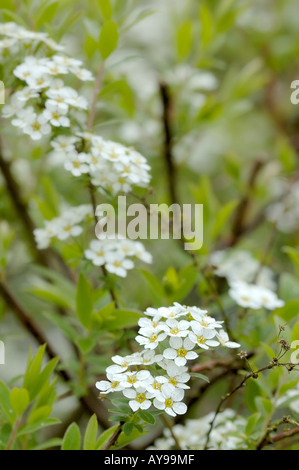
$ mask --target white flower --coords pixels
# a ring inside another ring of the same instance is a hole
[[[72,175],[77,177],[83,175],[81,174],[86,174],[89,172],[89,168],[87,154],[83,153],[72,153],[67,155],[67,158],[64,164],[64,168],[72,173]]]
[[[46,108],[43,113],[44,116],[46,120],[50,122],[52,126],[57,127],[69,127],[70,125],[70,121],[68,117],[66,116],[68,109],[61,105],[61,103],[54,102],[53,100],[49,100],[47,101],[46,102]]]
[[[142,332],[142,336],[140,335],[136,336],[136,341],[141,345],[145,347],[145,349],[155,349],[159,344],[161,342],[165,339],[167,335],[164,331],[157,332],[153,332],[152,328],[147,330],[145,328]]]
[[[163,376],[155,376],[152,383],[147,385],[147,390],[151,393],[152,393],[155,398],[159,395],[161,391],[162,385],[168,382],[167,378]]]
[[[205,328],[200,325],[193,322],[192,323],[192,332],[190,332],[189,336],[190,340],[201,348],[204,349],[209,349],[209,347],[215,347],[219,345],[219,342],[212,339],[216,336],[216,330],[213,330]]]
[[[51,131],[51,128],[42,114],[41,114],[37,116],[34,112],[30,117],[27,122],[23,128],[23,132],[31,137],[32,140],[39,140],[45,135],[49,135]]]
[[[205,315],[201,317],[201,319],[195,321],[191,321],[191,328],[193,324],[194,325],[200,325],[202,328],[207,329],[213,330],[218,328],[222,328],[223,321],[216,321],[214,318],[207,315]]]
[[[166,321],[167,328],[168,326],[167,332],[168,336],[173,337],[185,337],[188,335],[189,331],[190,324],[188,321],[184,320],[178,321],[174,319],[171,318]]]
[[[82,81],[93,81],[94,79],[93,75],[92,74],[89,70],[82,68],[71,67],[72,72],[76,75],[76,77],[80,79]]]
[[[147,387],[148,384],[152,383],[153,380],[151,375],[149,371],[145,370],[142,370],[138,372],[132,372],[128,371],[118,376],[117,376],[122,382],[126,388],[130,388],[133,387],[136,389],[140,387],[148,388]]]
[[[116,255],[118,254],[108,253],[106,259],[106,263],[105,268],[106,266],[107,271],[120,277],[126,277],[127,273],[127,271],[133,269],[134,267],[134,262],[131,260],[125,258],[121,259],[122,258]]]
[[[223,330],[219,330],[221,331],[217,332],[217,338],[222,346],[224,346],[230,348],[239,348],[240,346],[240,344],[233,342],[230,341],[229,338],[228,334]]]
[[[33,98],[37,98],[39,95],[39,93],[35,90],[29,87],[24,87],[24,88],[16,93],[15,94],[14,96],[19,100],[24,103]]]
[[[168,384],[164,384],[161,388],[161,392],[159,393],[158,397],[154,399],[154,405],[157,409],[164,410],[169,415],[174,417],[178,414],[181,415],[186,413],[187,407],[182,401],[184,397],[184,391],[181,389],[175,389]]]
[[[98,240],[94,240],[90,243],[90,247],[89,249],[85,251],[85,257],[90,260],[91,260],[94,265],[97,266],[102,266],[105,264],[106,260],[105,254],[105,250],[104,246],[102,242]]]
[[[156,355],[154,350],[148,349],[146,349],[142,351],[141,356],[141,364],[145,365],[146,366],[157,363],[164,357],[160,354]]]
[[[104,380],[102,381],[96,382],[96,388],[100,390],[101,393],[107,394],[112,392],[123,391],[125,388],[125,384],[115,377],[117,377],[113,374],[107,373],[107,375],[108,381]]]
[[[186,384],[188,383],[190,379],[190,375],[187,373],[188,369],[187,367],[177,366],[173,361],[169,362],[166,368],[167,375],[167,379],[170,385],[176,388],[187,389],[191,388]]]
[[[284,302],[278,298],[276,294],[270,290],[264,287],[258,286],[254,284],[248,284],[241,281],[232,282],[229,294],[234,301],[239,305],[245,308],[259,309],[264,307],[270,310],[274,310],[275,309],[283,306]]]
[[[45,88],[48,88],[51,84],[49,77],[44,75],[38,75],[40,76],[35,75],[33,76],[28,77],[26,81],[29,87],[35,90],[41,90]]]
[[[173,305],[175,306],[167,307],[162,307],[158,309],[158,311],[161,317],[168,319],[175,319],[180,317],[186,314],[184,310],[183,312],[180,307]]]
[[[58,239],[63,241],[68,239],[70,237],[76,237],[80,235],[83,231],[82,227],[78,225],[75,225],[74,222],[71,217],[69,217],[64,220],[60,220],[59,229],[57,232],[57,235],[56,235]]]
[[[149,409],[152,403],[151,400],[154,396],[144,388],[140,386],[140,388],[136,390],[131,388],[132,389],[127,389],[123,390],[123,395],[128,398],[130,399],[129,404],[129,405],[134,413],[135,412],[139,409],[144,410]]]
[[[19,109],[16,114],[16,116],[12,121],[12,125],[19,128],[23,129],[28,125],[33,122],[34,122],[37,116],[34,111],[34,108],[30,106],[30,107]]]
[[[188,360],[194,360],[199,356],[193,351],[195,345],[188,337],[184,339],[176,337],[171,337],[169,341],[171,348],[167,348],[163,353],[164,358],[171,360],[174,360],[175,364],[179,366],[184,366]]]

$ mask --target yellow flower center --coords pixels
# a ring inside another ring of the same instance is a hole
[[[156,382],[156,383],[153,384],[153,388],[156,390],[161,390],[161,384],[160,384]]]
[[[143,403],[146,399],[146,398],[145,394],[139,393],[138,395],[137,393],[136,400],[139,403]]]
[[[57,112],[53,112],[52,115],[52,119],[57,120],[58,120],[60,116]]]
[[[79,161],[74,161],[73,164],[74,168],[80,168],[81,164],[81,162]]]
[[[172,399],[170,398],[169,398],[165,400],[165,405],[167,408],[171,408],[172,407],[174,403]]]
[[[156,342],[158,338],[158,336],[154,334],[153,335],[149,337],[149,341],[152,343]]]
[[[136,383],[137,380],[135,376],[131,376],[129,377],[128,378],[128,383],[132,384]]]
[[[39,131],[41,128],[41,126],[39,122],[35,122],[32,127],[34,131]]]
[[[171,334],[176,335],[179,333],[179,329],[175,327],[176,328],[172,328],[170,331]]]
[[[170,378],[169,381],[169,383],[175,386],[177,385],[177,380],[173,378]]]
[[[115,389],[119,384],[119,382],[115,381],[111,383],[111,388]]]
[[[206,341],[204,337],[203,336],[199,336],[198,338],[197,336],[197,342],[200,344],[205,344]]]
[[[186,356],[187,352],[187,350],[183,348],[179,348],[181,349],[178,349],[177,353],[178,357],[182,357],[182,358]]]

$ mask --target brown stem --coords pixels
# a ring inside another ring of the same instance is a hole
[[[0,292],[8,306],[9,305],[14,312],[21,323],[26,329],[37,341],[40,345],[46,344],[46,350],[50,360],[58,356],[58,354],[50,344],[40,328],[30,317],[28,313],[15,298],[7,285],[2,280],[0,283]],[[96,397],[93,392],[93,388],[89,390],[89,394],[80,398],[80,402],[89,413],[96,414],[100,422],[106,429],[108,425],[108,416],[106,408],[103,407],[101,403]],[[68,371],[60,370],[57,372],[66,383],[74,379]]]
[[[6,447],[6,450],[11,450],[12,447],[14,443],[16,436],[18,430],[21,423],[21,418],[20,418],[16,420],[13,427],[8,443]]]
[[[73,275],[69,268],[59,254],[50,248],[46,250],[38,250],[34,236],[35,225],[30,215],[27,204],[22,200],[20,188],[11,171],[11,165],[3,156],[1,146],[1,140],[0,143],[0,169],[3,175],[6,184],[7,190],[18,217],[19,220],[22,224],[31,248],[32,253],[39,263],[47,267],[52,267],[52,260],[56,260],[64,273],[71,281],[75,281]]]
[[[95,117],[96,111],[97,100],[100,92],[103,80],[104,72],[104,61],[100,66],[99,68],[97,77],[94,89],[91,108],[89,115],[87,126],[87,129],[90,130],[92,129]]]
[[[172,107],[172,103],[169,88],[167,84],[163,82],[160,82],[160,93],[163,110],[162,118],[163,122],[164,136],[164,157],[167,169],[169,193],[171,204],[177,203],[178,200],[176,188],[176,170],[173,159],[172,148],[172,134],[171,127]]]
[[[230,392],[223,396],[217,408],[213,419],[210,425],[209,431],[208,431],[205,445],[205,449],[209,448],[208,447],[210,435],[213,429],[216,418],[220,412],[223,405],[229,398],[245,385],[246,382],[251,378],[257,379],[259,374],[263,372],[274,368],[275,367],[283,366],[288,367],[294,367],[293,363],[286,363],[272,362],[267,365],[261,368],[256,371],[253,371],[249,374],[241,381],[237,387],[236,387]]]
[[[232,235],[231,239],[229,243],[230,246],[235,246],[243,234],[246,230],[246,218],[248,211],[250,205],[252,192],[254,188],[256,180],[258,176],[260,171],[264,165],[264,161],[258,159],[253,166],[249,180],[247,184],[247,188],[244,196],[241,200],[236,210],[235,216],[232,227]]]
[[[122,431],[122,428],[124,424],[125,423],[121,422],[118,427],[113,434],[109,440],[104,447],[103,450],[109,450],[112,446],[116,444],[118,438]]]

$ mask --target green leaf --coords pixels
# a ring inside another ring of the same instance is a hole
[[[98,440],[96,444],[96,450],[102,450],[108,442],[109,440],[117,429],[118,429],[119,425],[116,425],[111,427],[102,433]]]
[[[140,271],[145,279],[147,283],[149,288],[149,292],[153,301],[156,305],[161,305],[161,304],[166,297],[166,294],[160,281],[151,273],[145,270],[141,269]]]
[[[60,423],[59,419],[52,418],[48,418],[48,419],[42,421],[31,425],[29,424],[26,425],[21,428],[20,429],[17,434],[18,437],[26,435],[33,434],[38,431],[47,427],[56,425]]]
[[[210,383],[210,379],[205,375],[198,373],[192,372],[188,374],[192,377],[195,377],[205,381],[205,382]]]
[[[86,430],[84,438],[83,447],[84,450],[95,450],[96,448],[96,444],[98,428],[98,423],[96,415],[94,414],[90,419],[88,424]]]
[[[49,5],[48,2],[42,3],[40,7],[36,12],[34,15],[35,25],[37,29],[44,25],[46,23],[51,23],[53,20],[57,11],[59,4],[59,0],[53,0]]]
[[[61,450],[80,450],[81,441],[81,437],[79,428],[77,424],[76,423],[72,423],[68,428],[63,438],[63,440]]]
[[[41,422],[45,420],[50,416],[52,409],[52,407],[48,405],[46,405],[35,409],[33,409],[30,415],[28,422],[31,425]]]
[[[255,402],[256,402],[256,406],[258,410],[261,414],[263,416],[268,416],[272,413],[273,409],[273,404],[270,400],[259,396],[260,397],[256,397]]]
[[[91,325],[92,314],[93,310],[93,302],[92,289],[88,281],[81,272],[79,279],[77,288],[76,301],[76,305],[77,315],[80,321],[85,328],[89,329]]]
[[[98,4],[100,9],[103,16],[106,20],[110,20],[112,15],[112,10],[110,0],[98,0]]]
[[[123,431],[120,435],[117,442],[117,446],[113,446],[112,449],[120,449],[126,446],[131,442],[134,441],[147,433],[146,431],[142,430],[143,431],[136,429],[136,425],[132,433],[128,437]]]
[[[258,422],[261,417],[260,413],[255,413],[249,417],[247,423],[245,430],[245,432],[247,436],[251,436],[252,433],[255,429]]]
[[[152,415],[152,414],[146,411],[143,410],[139,412],[139,414],[140,418],[147,423],[153,425],[155,424],[155,419]]]
[[[297,322],[294,327],[292,331],[291,340],[291,342],[298,341],[299,339],[299,322]]]
[[[223,228],[227,222],[232,213],[238,204],[238,200],[233,200],[224,205],[218,213],[217,213],[213,228],[212,236],[215,238],[220,234]]]
[[[257,411],[257,407],[255,399],[261,396],[262,395],[262,391],[255,379],[249,379],[246,386],[245,393],[245,401],[246,405],[251,412],[254,413]]]
[[[131,310],[118,309],[114,311],[113,316],[103,322],[102,329],[110,331],[119,330],[137,325],[138,321],[142,315],[139,311]]]
[[[10,398],[10,392],[8,387],[2,382],[0,382],[0,409],[6,418],[8,422],[12,424],[15,420],[16,415],[11,405]]]
[[[27,408],[29,404],[30,400],[28,392],[25,388],[20,389],[16,388],[14,388],[10,393],[10,402],[11,404],[13,409],[18,416],[21,416]]]
[[[29,450],[35,450],[39,451],[40,450],[44,450],[55,447],[60,447],[62,444],[62,439],[60,438],[52,438],[45,442],[36,446]]]
[[[20,15],[18,15],[12,11],[8,10],[4,8],[1,8],[0,11],[1,15],[2,14],[5,21],[11,21],[15,22],[20,25],[27,29],[28,29],[28,25],[26,23]]]
[[[128,436],[130,436],[134,429],[134,424],[132,422],[128,422],[124,424],[123,428],[123,432]]]
[[[184,21],[186,22],[182,23],[178,29],[177,34],[177,48],[178,54],[181,59],[183,59],[188,56],[191,50],[193,40],[192,29],[192,22],[190,21]]]
[[[299,277],[299,252],[295,248],[287,246],[286,246],[282,248],[282,250],[285,254],[286,253],[293,262],[296,268],[297,273],[297,277]]]
[[[115,22],[110,20],[106,22],[103,26],[101,30],[99,41],[99,50],[103,60],[107,59],[117,47],[119,35],[118,34],[118,28]]]
[[[209,44],[210,44],[213,37],[214,31],[214,23],[212,15],[210,10],[205,3],[202,3],[200,8],[200,12],[201,34],[201,42],[205,49]]]
[[[174,294],[169,299],[171,303],[175,302],[179,302],[186,297],[193,287],[196,281],[196,280],[198,273],[197,269],[192,265],[189,265],[184,268],[180,271],[178,281],[179,279],[179,285]]]
[[[283,307],[279,308],[274,311],[274,314],[277,315],[281,318],[286,322],[288,322],[295,318],[299,315],[299,301],[295,301],[294,300],[287,302]]]

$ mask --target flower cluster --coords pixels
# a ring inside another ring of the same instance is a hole
[[[291,233],[299,229],[299,224],[299,182],[295,182],[290,188],[285,196],[281,196],[279,201],[274,203],[270,205],[267,211],[267,216],[268,220],[275,223],[278,230],[284,233]]]
[[[6,118],[12,118],[12,125],[20,129],[25,134],[29,135],[32,140],[40,140],[43,136],[51,134],[52,131],[59,128],[68,128],[71,126],[72,112],[76,110],[87,110],[87,102],[85,98],[79,95],[75,89],[65,85],[64,81],[60,77],[72,73],[78,78],[84,81],[89,80],[93,80],[92,74],[82,67],[82,62],[60,54],[56,54],[49,58],[45,57],[40,58],[33,56],[27,56],[22,63],[17,66],[13,72],[18,81],[15,92],[12,96],[10,104],[3,107],[3,116]]]
[[[276,285],[272,271],[267,267],[261,265],[259,261],[252,257],[251,252],[240,250],[223,250],[214,252],[210,258],[210,263],[215,269],[215,274],[226,278],[230,287],[229,294],[234,301],[242,307],[256,309],[265,308],[271,310],[284,306],[284,302],[278,298],[275,292]]]
[[[53,238],[64,241],[71,237],[77,237],[84,231],[80,223],[88,217],[92,217],[92,205],[79,205],[81,206],[71,207],[64,210],[60,216],[45,222],[44,228],[34,230],[34,234],[38,249],[44,249],[48,248]]]
[[[125,239],[118,238],[112,239],[107,238],[100,240],[92,240],[89,249],[85,250],[85,257],[92,262],[94,266],[104,266],[107,271],[120,277],[126,277],[127,271],[132,269],[135,267],[133,259],[135,258],[149,264],[152,263],[152,255],[146,251],[142,243]]]
[[[243,438],[245,428],[247,422],[245,418],[236,415],[234,411],[230,409],[226,409],[216,417],[212,431],[209,437],[209,442],[208,446],[209,450],[245,450],[247,445]],[[214,413],[210,413],[202,418],[187,420],[184,425],[174,425],[172,430],[182,450],[204,450],[207,439],[207,434],[210,428],[210,424],[214,417]],[[164,433],[164,437],[156,440],[153,446],[149,447],[148,450],[171,450],[176,448],[176,444],[169,430],[165,428]]]
[[[9,22],[5,23],[0,23],[0,61],[3,61],[6,57],[10,57],[14,54],[18,53],[22,47],[26,47],[31,46],[34,48],[41,43],[45,45],[49,48],[55,51],[63,51],[64,47],[56,43],[53,39],[49,37],[47,33],[41,32],[30,31],[19,25],[13,22]]]
[[[183,403],[184,395],[184,390],[190,388],[187,384],[190,379],[189,369],[186,365],[188,361],[193,361],[199,357],[198,352],[214,348],[220,345],[230,348],[239,348],[239,344],[229,341],[228,335],[222,328],[222,323],[209,316],[207,311],[196,307],[188,307],[175,303],[172,307],[148,308],[145,313],[146,317],[141,317],[138,323],[140,328],[136,340],[144,349],[139,353],[135,353],[126,357],[116,356],[112,358],[114,365],[108,367],[106,371],[108,380],[97,382],[96,386],[102,394],[119,391],[129,399],[129,405],[134,412],[140,409],[145,410],[153,406],[158,409],[164,411],[171,416],[187,412],[187,406]]]
[[[99,136],[89,133],[79,134],[72,136],[59,136],[51,142],[53,148],[50,157],[54,164],[62,164],[66,170],[76,177],[88,174],[91,179],[92,184],[101,191],[108,191],[115,195],[120,192],[127,193],[131,191],[133,186],[146,187],[150,183],[149,166],[145,158],[135,150],[126,147],[119,143],[105,140]]]
[[[57,53],[47,57],[38,57],[32,54],[25,57],[24,61],[16,66],[13,72],[16,81],[10,103],[3,107],[2,116],[11,119],[12,125],[20,129],[24,134],[29,135],[32,140],[37,141],[51,134],[55,134],[51,141],[52,151],[49,157],[50,164],[61,165],[75,177],[87,174],[91,180],[92,184],[101,191],[108,191],[114,195],[120,192],[127,193],[131,191],[133,186],[147,187],[150,181],[149,166],[145,158],[135,150],[111,141],[105,141],[102,137],[88,133],[79,132],[78,120],[84,127],[86,123],[86,112],[88,108],[87,100],[73,88],[64,84],[71,74],[82,81],[92,81],[93,77],[90,71],[84,68],[82,61]],[[8,34],[18,33],[21,37],[28,38],[34,35],[41,40],[46,40],[42,33],[32,33],[9,22],[7,27],[3,25],[1,31],[8,31]]]

